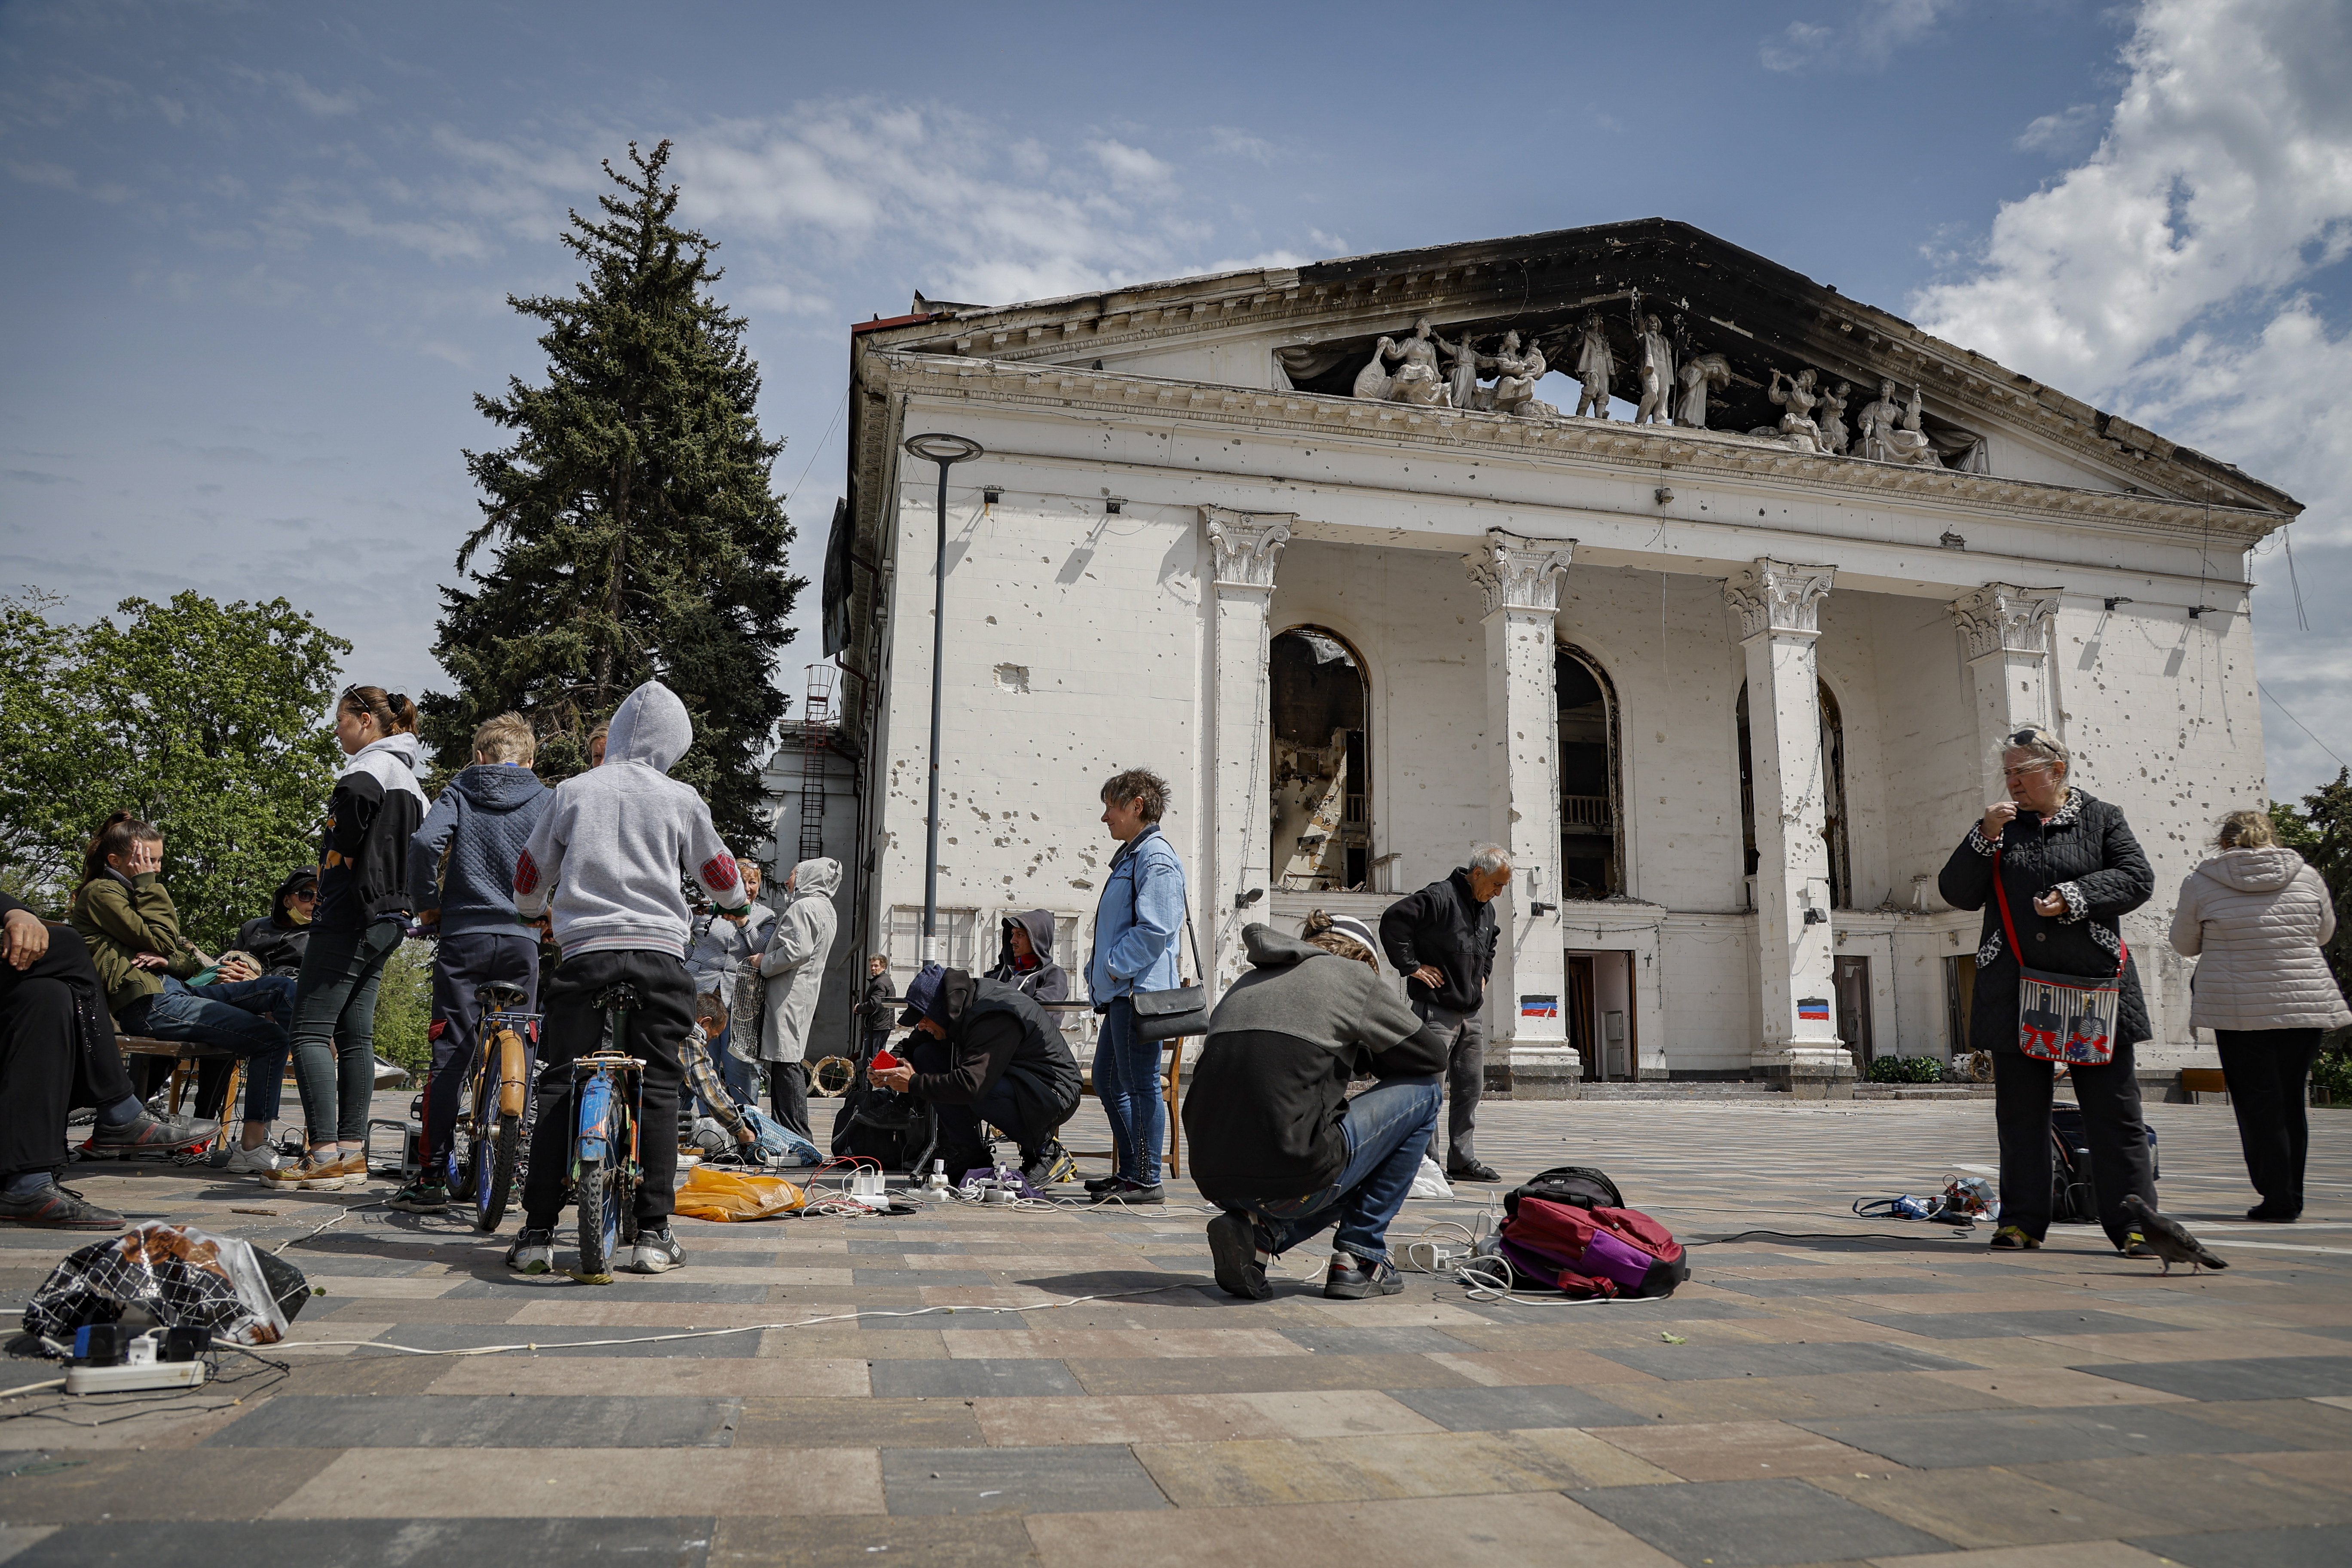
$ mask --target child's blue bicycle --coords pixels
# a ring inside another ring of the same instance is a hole
[[[621,1247],[635,1243],[635,1197],[644,1180],[639,1144],[644,1062],[617,1048],[638,999],[633,985],[614,984],[597,995],[597,1006],[608,1015],[605,1047],[570,1063],[576,1121],[566,1177],[578,1215],[579,1268],[572,1276],[583,1283],[611,1284],[613,1262]]]

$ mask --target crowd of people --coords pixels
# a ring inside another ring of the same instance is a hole
[[[217,959],[186,938],[163,876],[164,837],[126,811],[99,825],[62,925],[0,898],[0,1219],[40,1227],[112,1228],[122,1221],[57,1182],[70,1109],[93,1109],[87,1156],[115,1159],[191,1149],[218,1133],[235,1059],[247,1068],[241,1124],[220,1169],[282,1188],[322,1192],[364,1184],[376,995],[386,960],[407,934],[434,938],[430,1068],[422,1099],[421,1169],[387,1200],[411,1213],[447,1208],[454,1137],[491,988],[527,998],[541,1015],[536,1128],[511,1268],[551,1268],[573,1114],[569,1063],[605,1043],[604,994],[625,984],[636,998],[614,1045],[644,1061],[635,1242],[619,1267],[659,1274],[685,1261],[670,1225],[683,1102],[755,1161],[771,1125],[811,1144],[809,1054],[823,978],[839,931],[837,861],[803,858],[764,903],[759,866],[730,852],[700,795],[668,773],[694,740],[685,705],[657,680],[636,689],[590,738],[590,769],[551,788],[536,776],[532,727],[514,713],[481,724],[467,765],[426,801],[413,703],[374,686],[347,689],[333,719],[345,763],[325,807],[317,865],[294,869]],[[1325,1292],[1347,1300],[1401,1289],[1386,1236],[1445,1117],[1443,1169],[1455,1181],[1499,1181],[1475,1152],[1486,998],[1500,933],[1493,902],[1513,879],[1507,853],[1486,844],[1446,877],[1390,905],[1377,924],[1315,910],[1297,938],[1258,923],[1243,931],[1247,970],[1214,1004],[1181,1115],[1221,1287],[1265,1300],[1270,1260],[1326,1230],[1336,1230]],[[2158,1206],[2133,1048],[2149,1037],[2148,1015],[2119,920],[2149,900],[2155,879],[2121,810],[2070,784],[2067,748],[2038,727],[2014,734],[2001,758],[2007,792],[1961,839],[1938,883],[1954,908],[1984,911],[1967,1045],[1991,1054],[2000,1164],[1999,1249],[2040,1247],[2053,1219],[2049,1122],[2058,1068],[2021,1033],[2021,995],[2053,973],[2112,988],[2109,1054],[2065,1068],[2084,1123],[2099,1222],[2126,1256],[2147,1251],[2127,1199]],[[2292,1221],[2304,1204],[2305,1081],[2325,1032],[2352,1021],[2321,951],[2335,929],[2330,893],[2258,812],[2235,812],[2180,894],[2170,938],[2198,966],[2190,1023],[2215,1032],[2263,1220]],[[867,1088],[926,1108],[937,1159],[952,1173],[990,1166],[996,1137],[1018,1145],[1024,1181],[1044,1190],[1075,1173],[1058,1136],[1088,1085],[1051,1008],[1073,1003],[1050,910],[1005,917],[993,965],[978,973],[926,963],[898,996],[877,953],[854,1006],[855,1058]],[[1166,998],[1202,980],[1183,861],[1162,828],[1170,787],[1141,767],[1105,781],[1100,820],[1116,846],[1094,915],[1082,1003],[1100,1017],[1090,1075],[1115,1143],[1110,1172],[1084,1184],[1093,1204],[1164,1204]],[[118,1033],[205,1047],[192,1119],[149,1110],[152,1084],[125,1067]],[[271,1135],[289,1061],[304,1121],[300,1158],[280,1156]]]

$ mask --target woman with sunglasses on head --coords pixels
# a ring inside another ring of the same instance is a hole
[[[295,1000],[291,1046],[308,1132],[308,1155],[264,1175],[272,1185],[314,1191],[362,1186],[366,1181],[365,1133],[374,1079],[373,1018],[381,973],[414,912],[407,873],[409,847],[427,807],[416,777],[419,757],[416,709],[407,697],[368,685],[345,689],[337,704],[334,735],[348,760],[331,798],[321,838],[317,899]]]
[[[2000,757],[2008,799],[1990,805],[1950,858],[1938,880],[1941,896],[1958,910],[1984,910],[1972,998],[1969,1047],[1992,1054],[2000,1154],[2000,1226],[1990,1245],[2002,1250],[2040,1247],[2053,1209],[2051,1119],[2055,1066],[2021,1048],[2020,1002],[2023,968],[2080,978],[2086,986],[2121,980],[2106,1062],[2070,1064],[2069,1075],[2084,1121],[2101,1226],[2126,1256],[2147,1255],[2123,1204],[2135,1194],[2153,1211],[2158,1205],[2132,1048],[2152,1034],[2136,966],[2125,950],[2118,918],[2148,901],[2154,875],[2120,808],[2071,785],[2069,751],[2049,731],[2029,727],[2011,735]]]

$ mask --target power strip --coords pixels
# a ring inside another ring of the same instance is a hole
[[[201,1385],[207,1376],[206,1363],[201,1361],[174,1363],[158,1362],[142,1365],[76,1365],[68,1368],[65,1391],[69,1394],[108,1394],[162,1389],[192,1389]]]

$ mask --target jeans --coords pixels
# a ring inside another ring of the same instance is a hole
[[[451,1152],[456,1127],[467,1111],[465,1096],[472,1079],[481,1009],[476,992],[487,984],[506,984],[524,992],[523,1009],[530,1010],[537,989],[539,952],[534,934],[519,929],[512,931],[467,931],[445,934],[437,943],[432,983],[434,1031],[423,1118],[424,1162],[428,1170]]]
[[[1147,1186],[1159,1185],[1161,1152],[1166,1137],[1160,1044],[1138,1039],[1131,1000],[1122,997],[1114,999],[1104,1012],[1092,1066],[1095,1091],[1110,1124],[1117,1154],[1117,1174],[1132,1184]]]
[[[1425,1023],[1434,1022],[1441,1034],[1449,1036],[1449,1059],[1445,1078],[1447,1092],[1447,1154],[1444,1163],[1448,1172],[1458,1173],[1478,1163],[1474,1148],[1475,1111],[1484,1092],[1484,1025],[1477,1013],[1455,1014],[1424,1001],[1415,1001],[1412,1009]]]
[[[2299,1215],[2302,1209],[2308,1135],[2306,1079],[2320,1050],[2324,1030],[2305,1028],[2250,1031],[2218,1030],[2214,1032],[2250,1180],[2267,1205]]]
[[[286,977],[266,977],[246,982],[219,982],[196,989],[167,975],[163,990],[125,1008],[121,1021],[126,1029],[157,1038],[220,1047],[248,1059],[245,1120],[268,1122],[278,1117],[298,984]],[[225,1063],[205,1062],[199,1068],[198,1114],[215,1115],[222,1110],[227,1075]]]
[[[1337,1223],[1334,1247],[1370,1263],[1388,1260],[1387,1231],[1406,1199],[1434,1132],[1442,1092],[1435,1078],[1390,1079],[1350,1100],[1341,1122],[1349,1152],[1348,1162],[1330,1186],[1299,1197],[1276,1199],[1220,1197],[1220,1205],[1256,1219],[1265,1248],[1277,1255]]]
[[[604,1045],[607,1015],[595,1005],[599,994],[613,984],[634,985],[638,1002],[627,1021],[627,1038],[613,1044],[644,1062],[637,1148],[644,1178],[635,1194],[635,1213],[642,1229],[665,1228],[674,1207],[683,1044],[694,1026],[694,987],[682,961],[673,951],[594,950],[572,956],[555,969],[543,988],[542,1066],[537,1087],[537,1115],[523,1195],[527,1226],[551,1229],[568,1200],[565,1186],[577,1121],[570,1063]]]
[[[2122,1198],[2136,1193],[2152,1211],[2158,1207],[2131,1046],[2119,1046],[2105,1066],[2071,1066],[2070,1079],[2082,1110],[2100,1223],[2111,1241],[2120,1247],[2133,1226]],[[2000,1154],[2000,1224],[2017,1226],[2037,1240],[2044,1238],[2052,1218],[2053,1155],[2050,1123],[2054,1064],[2011,1051],[1992,1052],[1996,1089],[1995,1112]]]
[[[385,919],[357,931],[316,930],[308,943],[295,1000],[291,1046],[310,1142],[314,1146],[334,1142],[362,1145],[374,1084],[373,1019],[382,968],[404,937],[400,921]]]

